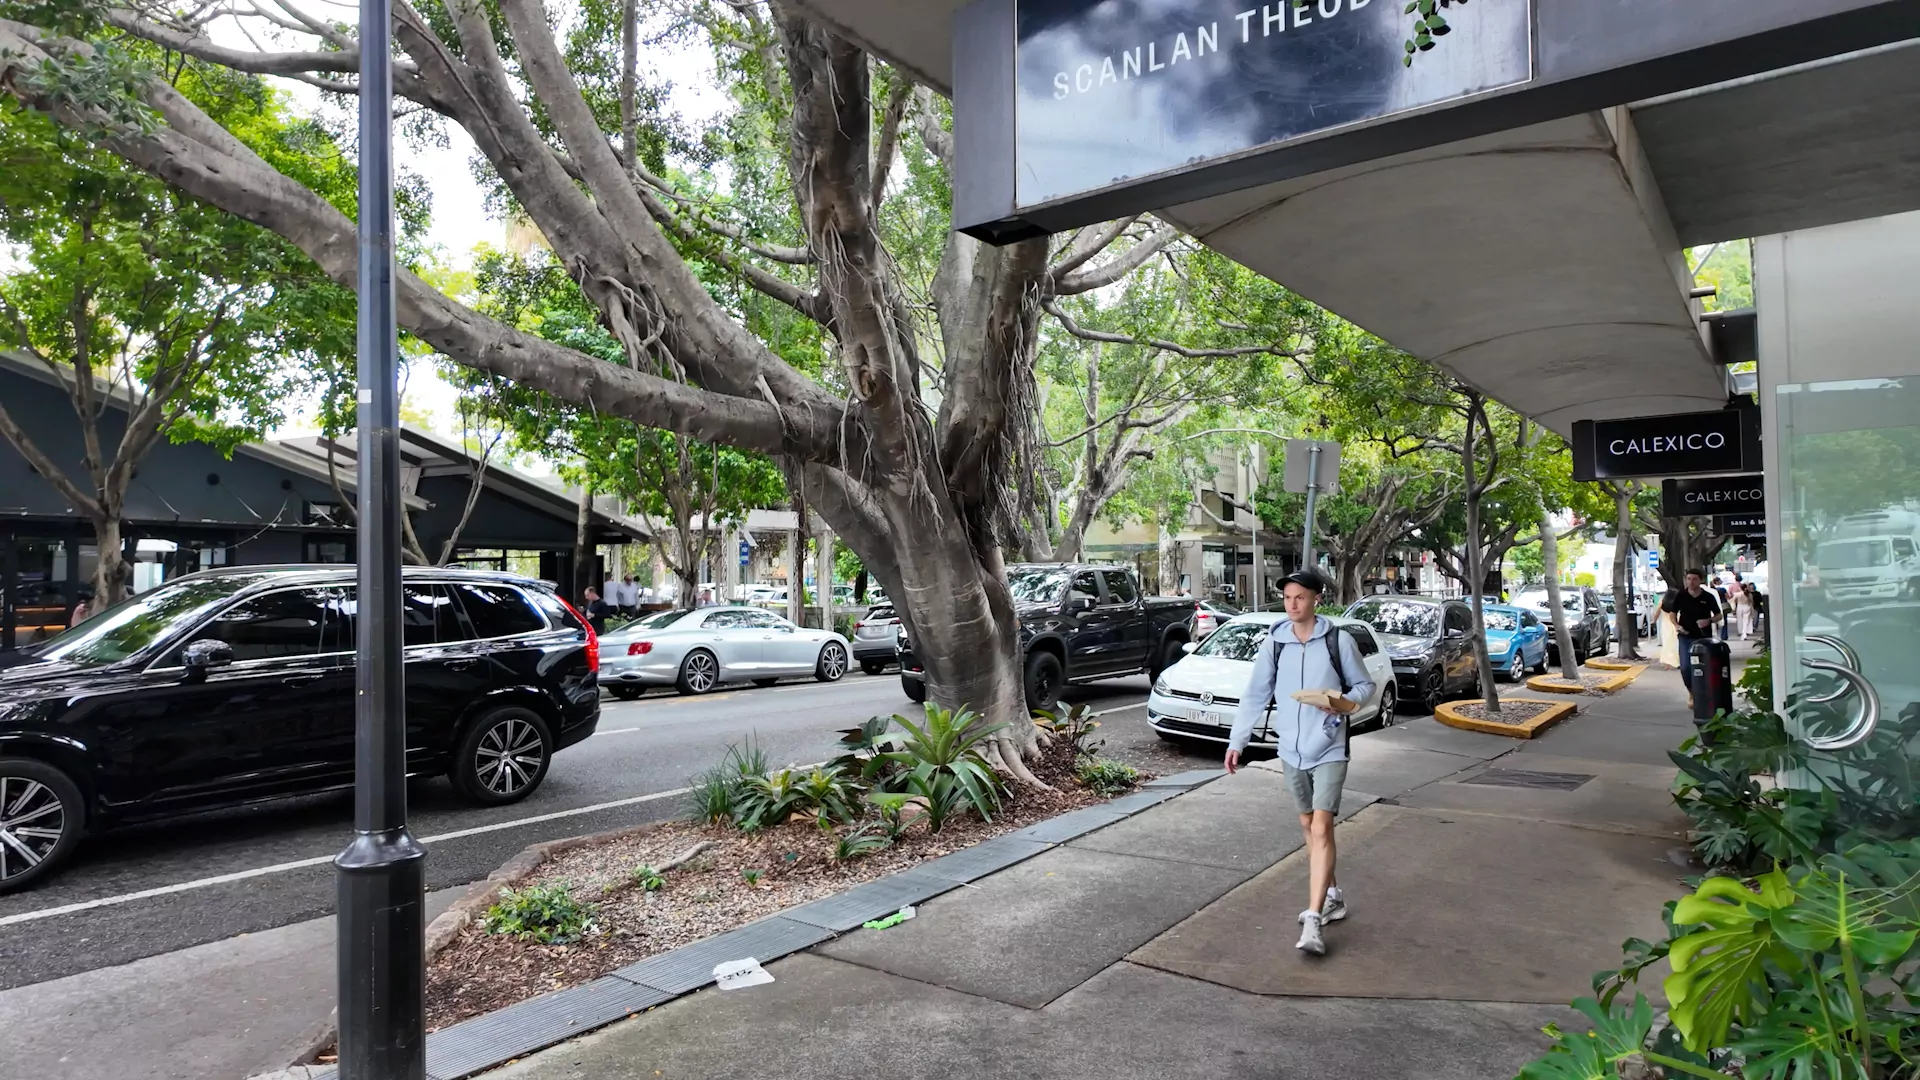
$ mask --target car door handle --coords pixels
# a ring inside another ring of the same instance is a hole
[[[323,676],[314,672],[314,674],[299,674],[286,676],[282,681],[285,686],[300,686],[319,681]]]

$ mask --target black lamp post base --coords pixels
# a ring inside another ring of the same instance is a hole
[[[360,833],[335,861],[338,872],[337,932],[339,1063],[340,1080],[423,1080],[425,1073],[424,1018],[425,850],[404,828],[376,833]]]

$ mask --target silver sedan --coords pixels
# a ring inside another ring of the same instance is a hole
[[[745,605],[657,613],[602,636],[600,681],[615,697],[630,701],[652,686],[675,686],[681,694],[704,694],[722,683],[748,681],[768,686],[782,677],[811,675],[823,682],[838,681],[849,668],[848,640],[834,632],[803,628],[769,611]]]

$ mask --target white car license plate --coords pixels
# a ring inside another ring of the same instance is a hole
[[[1189,722],[1209,724],[1226,727],[1232,727],[1232,717],[1224,713],[1208,710],[1188,710],[1186,718]]]

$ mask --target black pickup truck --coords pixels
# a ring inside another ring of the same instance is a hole
[[[1065,685],[1145,673],[1153,678],[1182,657],[1196,605],[1191,598],[1143,597],[1133,570],[1124,567],[1077,564],[1021,564],[1008,567],[1007,578],[1019,615],[1027,705],[1034,710],[1054,708]],[[914,656],[905,630],[897,638],[902,682],[906,695],[917,703],[927,699],[924,670]]]

